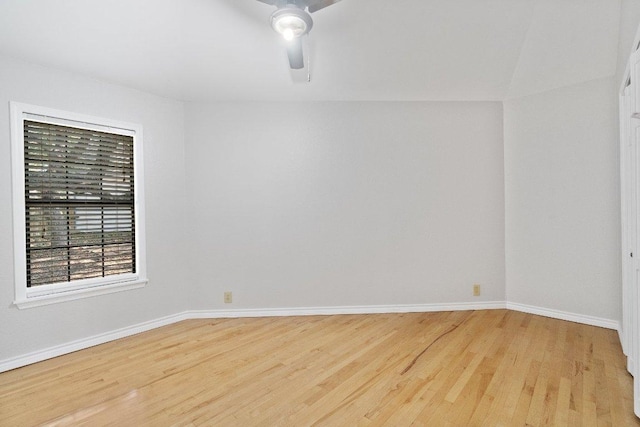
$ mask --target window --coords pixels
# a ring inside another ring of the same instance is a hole
[[[16,305],[22,308],[141,287],[146,283],[141,167],[142,130],[140,126],[15,103],[11,103],[12,141]]]

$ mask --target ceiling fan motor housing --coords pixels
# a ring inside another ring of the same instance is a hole
[[[313,21],[310,15],[303,9],[294,3],[289,3],[282,7],[278,8],[271,16],[270,20],[272,28],[277,32],[281,34],[286,38],[299,37],[309,32],[313,25]]]
[[[286,41],[288,58],[291,69],[302,69],[304,66],[304,60],[302,42],[301,36],[307,34],[311,29],[313,25],[313,21],[310,14],[334,4],[341,0],[257,0],[263,3],[274,6],[278,9],[270,16],[270,22],[273,29],[281,35]]]

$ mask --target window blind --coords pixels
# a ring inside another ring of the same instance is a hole
[[[124,135],[34,121],[24,120],[25,212],[26,230],[27,287],[136,272],[135,271],[135,218],[133,137]]]

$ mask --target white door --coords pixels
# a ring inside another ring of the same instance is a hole
[[[629,167],[634,179],[630,183],[631,187],[629,192],[631,196],[628,220],[629,236],[634,236],[629,243],[628,268],[629,276],[627,294],[628,299],[623,305],[627,312],[622,314],[631,317],[628,345],[630,349],[628,356],[628,367],[634,378],[634,412],[640,417],[640,317],[637,312],[640,305],[640,294],[639,290],[640,278],[640,257],[637,251],[640,246],[640,167],[640,119],[630,119],[629,138],[631,140],[629,156],[630,160]]]
[[[620,99],[620,153],[621,191],[621,221],[622,229],[621,248],[622,270],[622,325],[621,342],[624,353],[627,357],[627,370],[634,376],[635,358],[633,352],[634,347],[633,342],[635,323],[633,317],[633,297],[632,292],[636,278],[636,270],[634,261],[636,237],[636,190],[635,145],[631,136],[631,112],[632,106],[631,87],[627,86]]]
[[[623,335],[626,342],[628,361],[628,369],[634,377],[634,413],[640,417],[640,317],[638,313],[640,306],[640,255],[638,251],[640,247],[640,83],[640,52],[636,51],[630,57],[630,83],[625,89],[622,97],[621,108],[621,143],[627,142],[625,150],[627,160],[620,166],[626,169],[625,174],[627,178],[623,190],[626,194],[626,206],[627,216],[622,218],[626,224],[627,248],[628,254],[623,254],[623,282]]]

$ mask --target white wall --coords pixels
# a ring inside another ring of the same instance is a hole
[[[621,311],[619,180],[617,129],[616,83],[612,77],[593,81],[504,102],[505,142],[506,297],[508,301],[523,304],[617,320]]]
[[[179,312],[186,309],[187,299],[183,277],[185,258],[180,248],[184,241],[182,225],[184,218],[184,166],[183,107],[181,103],[93,80],[0,57],[0,361],[8,358]],[[113,119],[143,124],[144,131],[145,179],[146,191],[148,274],[150,281],[146,288],[58,304],[22,310],[14,307],[11,187],[9,108],[10,100]]]
[[[632,52],[634,39],[640,23],[640,1],[636,0],[621,0],[620,9],[619,38],[617,60],[617,67],[615,77],[618,87],[621,84],[626,65],[630,54]]]
[[[330,102],[326,103],[246,103],[186,104],[186,162],[189,203],[189,254],[193,285],[192,309],[294,307],[496,301],[504,301],[504,222],[502,104],[494,102],[427,103]],[[224,290],[234,291],[234,304],[221,304]],[[482,297],[472,297],[472,283],[482,283]]]

